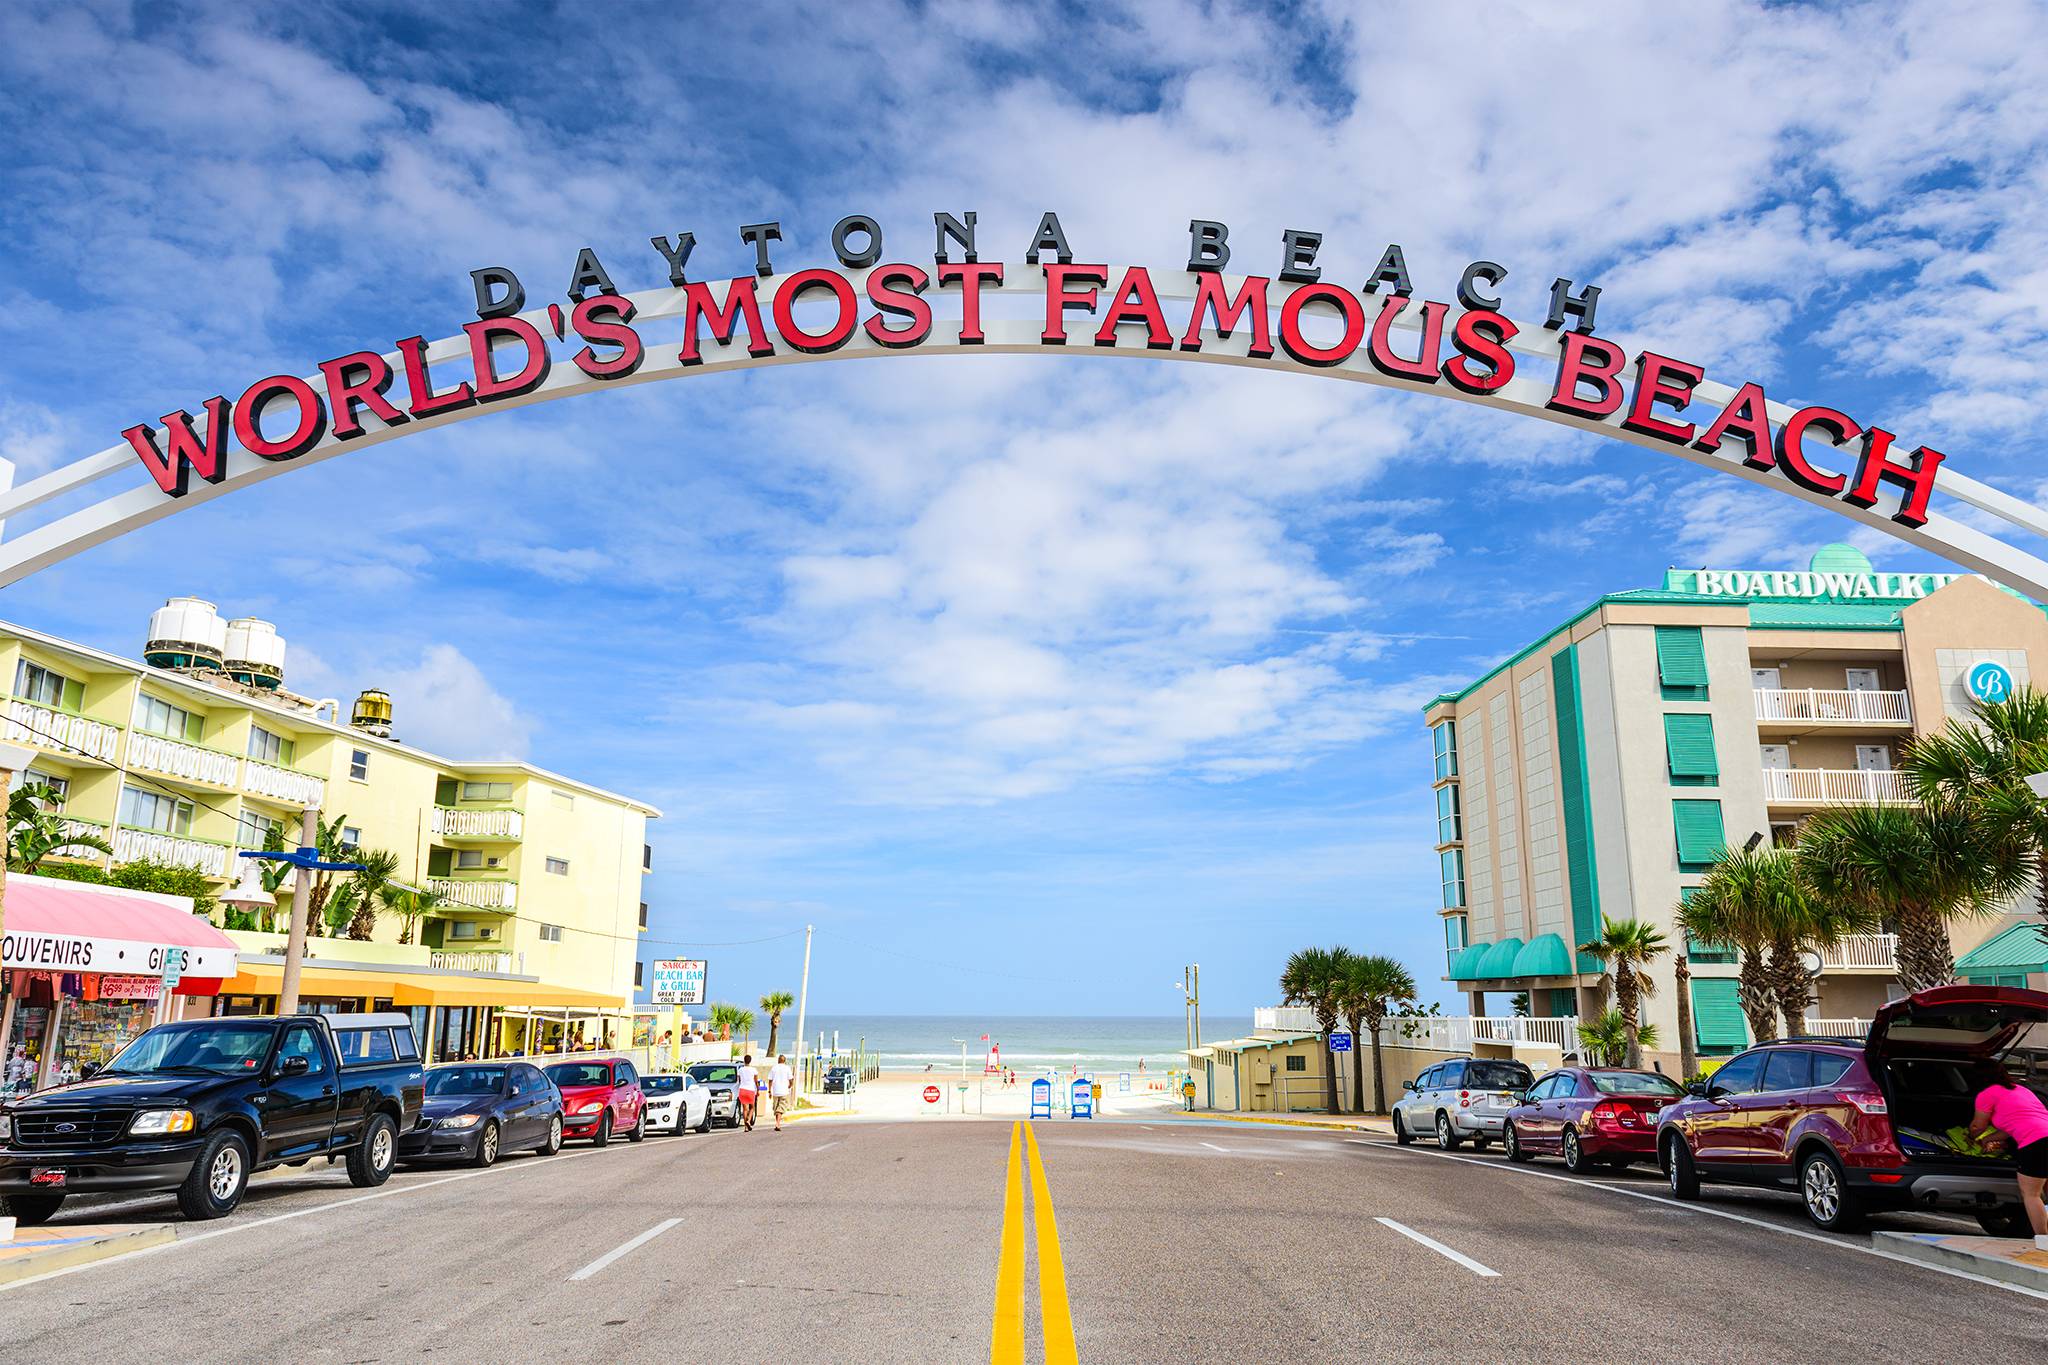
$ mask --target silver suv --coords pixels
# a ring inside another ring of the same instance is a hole
[[[1501,1136],[1506,1118],[1535,1079],[1529,1068],[1519,1061],[1469,1058],[1441,1063],[1424,1071],[1420,1077],[1407,1083],[1404,1095],[1394,1104],[1392,1118],[1396,1140],[1404,1146],[1419,1137],[1433,1135],[1439,1147],[1453,1150],[1469,1139],[1479,1149]]]

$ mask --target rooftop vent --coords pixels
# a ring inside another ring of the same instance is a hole
[[[229,677],[245,685],[266,690],[278,689],[283,682],[286,645],[270,622],[246,617],[229,622],[225,629],[224,668]]]
[[[381,738],[390,738],[392,731],[393,706],[389,694],[380,689],[367,689],[359,694],[352,708],[351,727]]]
[[[195,597],[173,597],[151,615],[144,651],[144,662],[159,668],[221,670],[229,628],[218,617],[215,604]]]

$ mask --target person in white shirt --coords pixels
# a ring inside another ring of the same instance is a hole
[[[787,1061],[786,1055],[779,1055],[770,1070],[769,1080],[775,1131],[781,1131],[781,1120],[787,1108],[793,1087],[793,1072]]]
[[[746,1054],[737,1073],[737,1100],[745,1131],[752,1131],[755,1125],[757,1093],[759,1088],[758,1073],[752,1063],[752,1054]]]

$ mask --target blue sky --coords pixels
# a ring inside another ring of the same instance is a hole
[[[526,757],[659,804],[652,938],[729,945],[815,923],[814,1010],[1172,1013],[1181,963],[1198,960],[1218,1023],[1270,999],[1286,951],[1316,941],[1397,953],[1441,989],[1423,699],[1473,677],[1604,590],[1656,583],[1667,564],[1790,567],[1845,534],[1888,569],[1936,565],[1874,532],[1660,455],[1461,405],[1289,376],[1148,363],[989,357],[787,368],[544,405],[353,453],[172,518],[0,592],[0,616],[132,653],[151,607],[187,591],[275,620],[293,647],[292,684],[321,695],[392,689],[402,736],[459,754]],[[1601,329],[1798,399],[1829,402],[1947,451],[1954,467],[2036,498],[2031,391],[2044,330],[2048,81],[2039,7],[1983,4],[1957,25],[1939,7],[1493,6],[1483,29],[1443,5],[1351,20],[1347,6],[1186,6],[684,7],[13,5],[0,14],[0,297],[16,339],[0,372],[0,449],[26,477],[112,445],[122,427],[356,347],[451,334],[470,316],[468,269],[509,264],[545,299],[589,244],[627,291],[661,282],[649,235],[694,231],[699,278],[746,269],[738,224],[779,218],[785,261],[827,264],[830,223],[864,211],[923,254],[932,211],[976,209],[996,255],[1018,257],[1040,210],[1057,209],[1083,258],[1176,266],[1191,216],[1229,221],[1247,268],[1270,271],[1283,227],[1323,230],[1328,273],[1356,281],[1398,240],[1424,293],[1443,298],[1469,258],[1505,262],[1509,314],[1532,320],[1555,274],[1602,285]],[[801,938],[705,948],[720,996],[795,986]]]

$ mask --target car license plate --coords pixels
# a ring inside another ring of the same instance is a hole
[[[38,1187],[64,1187],[67,1181],[67,1173],[64,1169],[42,1168],[32,1168],[30,1174],[30,1185]]]

